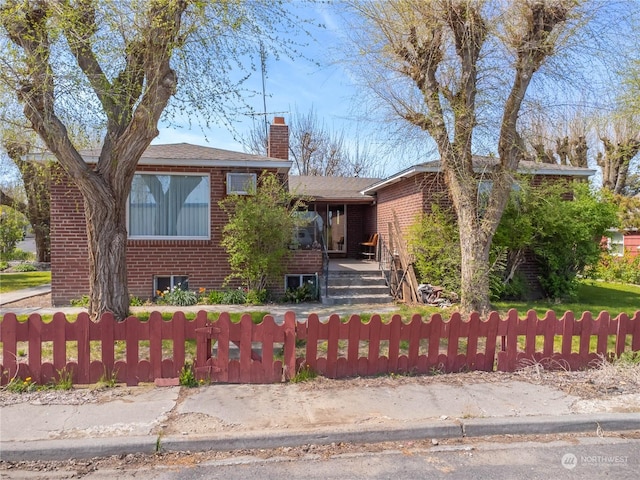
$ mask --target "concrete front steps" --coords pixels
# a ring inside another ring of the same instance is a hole
[[[330,271],[328,278],[328,291],[322,297],[322,303],[326,305],[378,304],[387,304],[393,301],[384,277],[380,271],[353,272],[337,271]]]

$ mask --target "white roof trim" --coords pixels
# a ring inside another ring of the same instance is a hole
[[[360,192],[362,195],[371,195],[381,188],[394,184],[405,178],[412,177],[419,173],[439,173],[441,170],[439,161],[416,165],[408,168],[368,187]],[[531,169],[526,166],[520,165],[517,172],[522,174],[543,175],[574,176],[579,176],[588,177],[594,175],[597,171],[593,169],[564,167],[564,169],[542,168]],[[474,172],[481,173],[487,170],[487,165],[474,166]]]
[[[364,195],[372,195],[378,190],[389,185],[391,185],[400,181],[405,178],[408,178],[414,176],[419,173],[431,172],[436,173],[440,172],[439,164],[438,166],[415,165],[393,175],[364,189],[360,193]]]

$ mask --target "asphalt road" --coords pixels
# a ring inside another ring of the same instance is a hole
[[[323,479],[434,479],[447,478],[464,480],[479,479],[507,480],[524,479],[528,480],[558,478],[587,478],[592,479],[615,476],[616,480],[637,479],[640,465],[640,440],[618,443],[599,442],[589,445],[487,445],[476,448],[460,447],[450,449],[413,452],[409,450],[393,450],[377,453],[346,454],[328,458],[302,458],[294,461],[278,458],[262,461],[249,458],[238,458],[211,464],[183,468],[162,472],[157,470],[149,476],[135,478],[153,478],[167,480],[184,480],[214,478],[253,480],[290,478]]]
[[[34,237],[30,237],[28,236],[23,240],[17,243],[16,246],[17,249],[22,250],[26,252],[36,253],[36,250],[35,241]]]
[[[206,460],[199,462],[188,456],[162,464],[146,467],[144,462],[135,467],[102,468],[80,475],[82,479],[95,480],[117,478],[121,480],[137,479],[187,480],[216,478],[254,480],[291,478],[356,480],[361,479],[484,479],[489,478],[497,480],[516,479],[530,480],[560,478],[595,479],[609,477],[619,480],[637,479],[640,468],[640,440],[627,438],[569,437],[561,438],[549,436],[531,441],[510,441],[506,438],[495,441],[480,440],[460,445],[445,445],[428,448],[413,448],[407,444],[399,443],[384,451],[364,450],[347,453],[306,453],[289,456],[282,453],[278,456],[265,455],[265,451],[249,452],[217,460]],[[79,478],[73,468],[46,472],[26,471],[18,469],[0,471],[0,478],[31,479]]]

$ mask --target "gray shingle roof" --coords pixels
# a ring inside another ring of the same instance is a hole
[[[570,165],[562,165],[554,163],[543,163],[539,162],[523,160],[519,162],[518,172],[525,173],[548,175],[558,174],[582,176],[590,176],[596,172],[588,168],[578,167]],[[496,168],[499,164],[499,158],[495,157],[473,155],[473,160],[474,170],[479,171],[485,168]],[[420,164],[420,166],[429,167],[440,169],[440,159]]]
[[[588,177],[596,173],[593,169],[565,165],[541,163],[530,161],[519,161],[518,172],[524,174],[547,175],[556,175],[582,177]],[[363,189],[363,193],[368,194],[373,194],[380,189],[409,177],[425,172],[432,172],[436,173],[441,171],[441,164],[440,160],[435,160],[412,166]],[[473,163],[474,171],[480,173],[485,170],[491,170],[499,165],[499,159],[495,157],[477,156],[473,156]]]
[[[373,198],[368,195],[364,195],[359,192],[380,180],[376,178],[346,177],[306,176],[295,176],[291,175],[289,178],[289,188],[292,193],[309,196],[317,200],[358,200],[369,201]]]
[[[179,143],[175,144],[168,144],[150,145],[145,151],[141,157],[139,164],[163,164],[167,165],[178,164],[188,165],[208,163],[219,163],[223,164],[232,162],[251,163],[266,165],[273,163],[275,165],[284,163],[291,164],[288,161],[264,156],[226,150],[204,146],[196,145],[185,143]],[[100,149],[88,149],[79,152],[86,161],[91,163],[96,162],[100,154]]]

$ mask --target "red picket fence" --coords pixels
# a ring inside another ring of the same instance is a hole
[[[55,380],[61,371],[72,372],[75,384],[96,383],[102,376],[132,385],[161,378],[176,378],[190,357],[186,353],[186,344],[195,342],[194,362],[197,378],[230,383],[271,383],[288,380],[303,366],[331,378],[398,373],[458,372],[466,370],[513,371],[532,362],[542,363],[547,368],[579,369],[588,367],[602,356],[619,356],[623,351],[640,351],[640,310],[631,317],[622,313],[613,320],[607,312],[600,313],[596,319],[587,311],[577,320],[570,311],[559,318],[551,311],[539,319],[533,310],[522,318],[512,309],[503,320],[495,311],[485,319],[474,313],[465,320],[456,312],[447,320],[437,313],[426,320],[416,314],[406,323],[397,314],[387,323],[375,314],[366,324],[355,314],[344,324],[336,314],[323,323],[314,313],[300,323],[293,312],[286,313],[283,324],[277,324],[272,316],[266,316],[260,324],[253,324],[249,315],[244,315],[239,323],[233,323],[227,313],[222,313],[216,321],[209,321],[205,311],[198,312],[194,320],[186,320],[183,312],[176,312],[171,320],[164,321],[158,312],[152,313],[148,322],[131,317],[120,323],[107,313],[97,322],[92,322],[86,314],[80,314],[75,322],[69,322],[61,312],[46,324],[36,313],[25,322],[19,322],[14,314],[5,314],[0,325],[0,340],[2,344],[2,385],[15,378],[31,377],[37,384]],[[68,341],[77,347],[76,359],[66,354]],[[51,344],[49,357],[43,361],[43,342]]]

